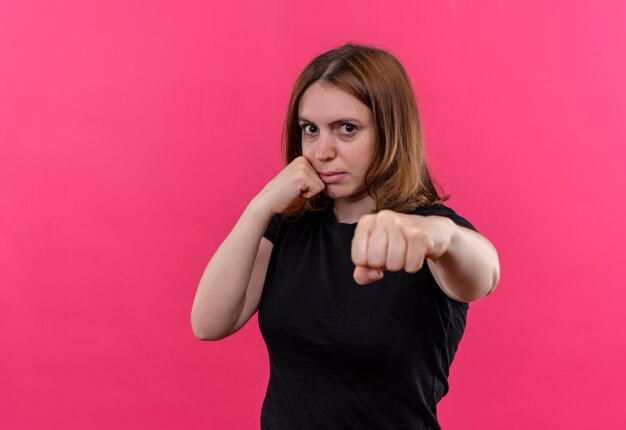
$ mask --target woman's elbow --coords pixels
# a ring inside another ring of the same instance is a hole
[[[191,322],[191,326],[194,337],[199,340],[204,341],[215,341],[220,340],[228,336],[228,333],[218,333],[214,331],[207,329],[207,327],[200,322],[195,320],[192,315]]]

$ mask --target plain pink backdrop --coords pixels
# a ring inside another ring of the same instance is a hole
[[[443,429],[557,429],[626,428],[626,336],[623,304],[626,294],[620,269],[624,264],[626,99],[626,7],[622,1],[368,1],[270,2],[3,0],[0,5],[0,427],[4,429],[256,429],[269,373],[267,353],[255,317],[239,333],[219,342],[200,342],[193,337],[188,315],[203,268],[250,200],[281,169],[280,134],[290,90],[299,72],[313,56],[347,41],[369,43],[390,50],[405,66],[415,87],[430,163],[436,178],[453,198],[446,203],[469,220],[499,249],[502,279],[494,295],[470,305],[467,329],[450,372],[451,392],[440,402],[439,413]]]

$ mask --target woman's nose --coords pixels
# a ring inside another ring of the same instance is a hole
[[[332,135],[327,133],[321,133],[317,143],[315,150],[315,155],[316,159],[321,160],[326,160],[334,158],[336,154],[334,139]]]

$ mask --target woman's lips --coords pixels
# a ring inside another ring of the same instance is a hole
[[[323,182],[327,184],[333,184],[338,182],[341,181],[346,174],[345,172],[335,172],[327,174],[321,173],[319,175]]]

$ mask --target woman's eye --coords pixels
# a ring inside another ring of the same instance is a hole
[[[349,123],[345,123],[340,126],[344,129],[342,134],[346,136],[350,136],[356,133],[356,127]],[[305,135],[312,135],[316,134],[318,130],[317,127],[311,124],[302,124],[301,127]]]
[[[342,125],[347,133],[345,134],[352,134],[355,132],[356,128],[354,125],[347,123],[345,123]]]
[[[301,126],[305,134],[314,134],[316,130],[315,131],[316,127],[310,124],[305,124]],[[310,127],[311,129],[308,128]]]

